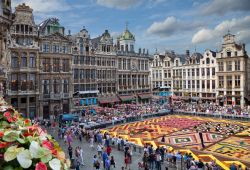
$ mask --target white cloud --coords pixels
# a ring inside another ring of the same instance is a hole
[[[112,8],[123,9],[127,9],[137,5],[141,2],[143,1],[141,0],[96,0],[97,4],[107,7]]]
[[[13,7],[17,6],[18,4],[25,3],[31,7],[35,12],[43,13],[54,12],[62,11],[66,11],[70,9],[70,5],[68,4],[63,0],[30,0],[13,0],[12,5],[13,3]]]
[[[213,29],[208,29],[204,28],[195,33],[192,39],[192,43],[196,44],[199,43],[207,42],[211,40],[216,40],[214,39],[220,38],[225,34],[226,34],[229,29],[232,33],[236,33],[237,35],[237,39],[241,41],[249,41],[250,39],[250,35],[249,31],[250,25],[250,16],[244,16],[246,17],[235,19],[236,18],[233,19],[224,21],[219,24]]]
[[[163,37],[168,37],[176,33],[185,32],[185,31],[189,31],[199,26],[199,24],[197,23],[187,23],[184,21],[179,20],[176,18],[172,16],[171,17],[167,17],[164,21],[156,22],[155,22],[148,28],[146,32],[149,34],[152,34],[157,35]]]
[[[202,14],[209,15],[214,14],[218,14],[222,15],[228,12],[243,11],[250,11],[250,1],[248,0],[211,0],[211,1],[202,5],[201,6],[201,10]]]

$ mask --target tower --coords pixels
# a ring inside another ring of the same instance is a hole
[[[126,23],[126,27],[124,32],[118,37],[117,42],[118,47],[119,45],[119,50],[121,51],[130,52],[134,52],[135,37],[128,29],[128,27]]]

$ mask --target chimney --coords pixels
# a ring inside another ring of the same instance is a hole
[[[141,54],[141,49],[140,47],[138,53]]]
[[[245,56],[246,54],[245,47],[245,43],[243,43],[242,45],[242,49]]]
[[[189,57],[190,55],[190,54],[189,50],[186,50],[186,56]]]

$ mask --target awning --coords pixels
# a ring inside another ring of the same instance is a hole
[[[120,101],[128,101],[135,100],[135,96],[129,95],[125,95],[127,96],[120,96],[118,97],[122,100]]]
[[[152,94],[148,93],[143,93],[145,94],[138,94],[138,96],[142,99],[148,99],[152,98]]]
[[[216,100],[216,97],[202,97],[203,100]],[[217,99],[222,99],[224,98],[217,97]]]
[[[98,98],[98,102],[101,104],[111,103],[115,103],[120,101],[118,97],[116,96],[109,96],[105,97],[100,97]]]
[[[94,90],[92,91],[77,91],[76,94],[78,93],[79,94],[88,94],[95,93],[99,93],[99,90]]]

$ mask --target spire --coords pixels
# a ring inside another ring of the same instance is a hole
[[[125,24],[127,24],[125,26],[127,27],[125,27],[127,31],[128,29],[128,24],[129,24],[127,20]]]

